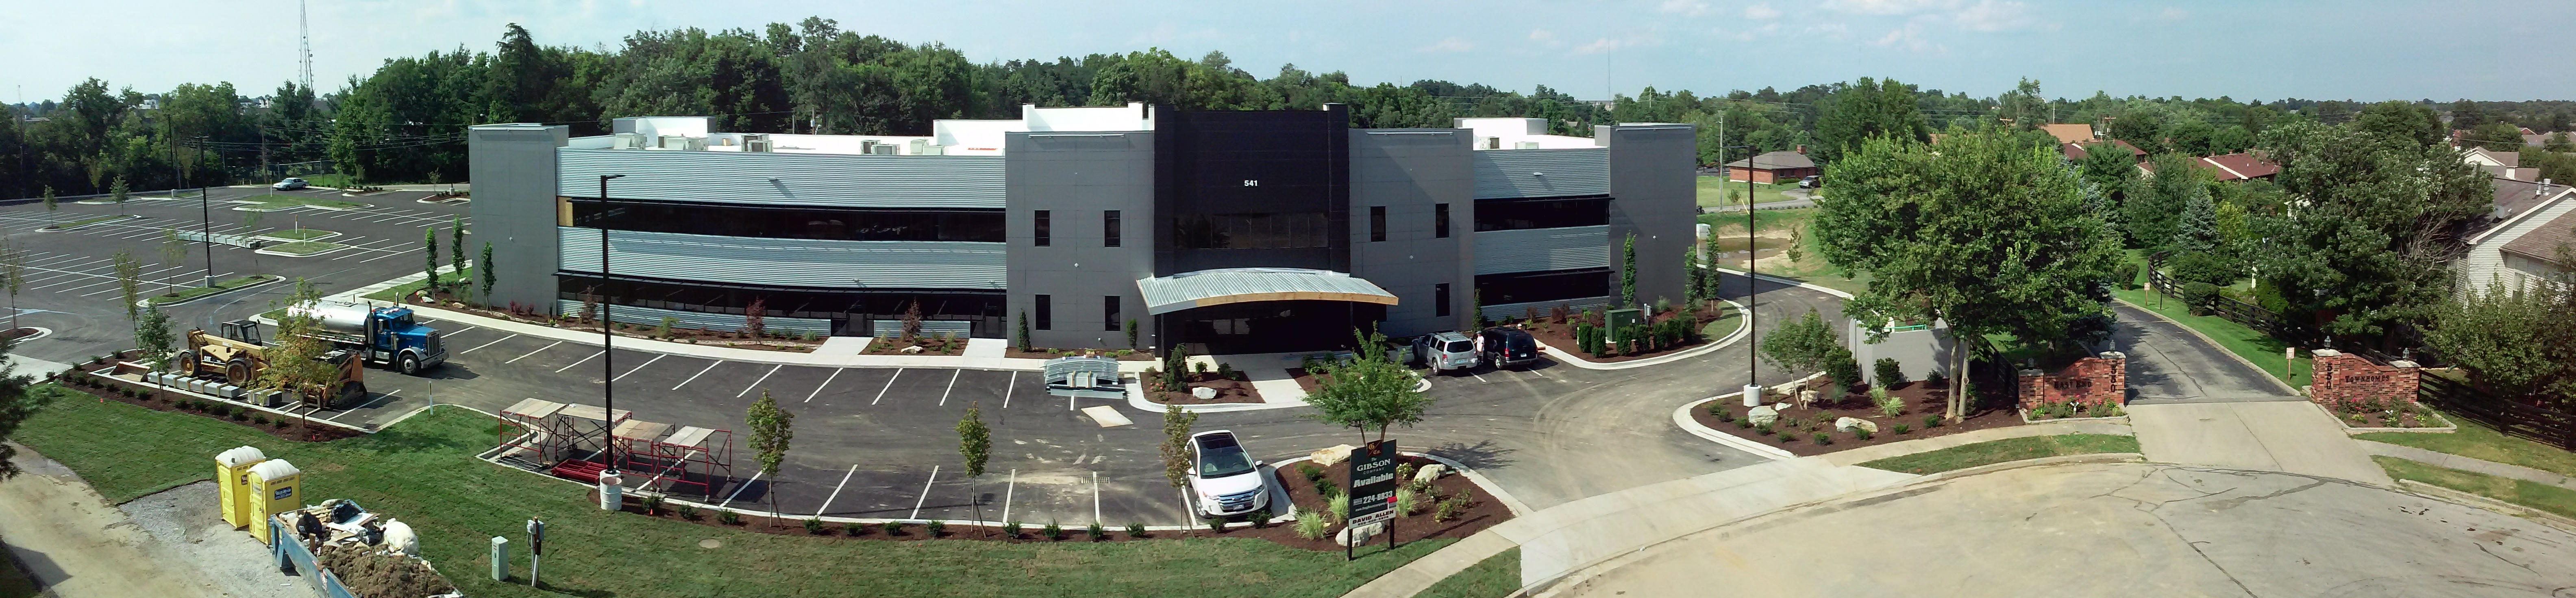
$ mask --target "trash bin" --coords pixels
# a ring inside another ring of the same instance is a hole
[[[271,516],[300,508],[300,470],[282,458],[263,462],[250,467],[245,497],[249,505],[250,522],[267,521]],[[255,537],[264,543],[271,543],[270,526],[253,524],[250,528]]]
[[[223,521],[237,529],[242,529],[258,521],[250,516],[248,496],[248,470],[253,466],[267,460],[262,451],[252,446],[241,446],[221,452],[216,458],[218,467],[214,476],[219,485],[219,503]]]

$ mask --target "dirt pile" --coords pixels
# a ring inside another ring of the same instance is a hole
[[[317,558],[354,593],[364,598],[420,598],[456,593],[456,588],[422,559],[386,552],[372,547],[325,543],[316,554]]]

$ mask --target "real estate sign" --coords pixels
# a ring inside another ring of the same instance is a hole
[[[1393,509],[1396,491],[1400,484],[1396,477],[1396,443],[1390,439],[1369,442],[1354,451],[1350,460],[1351,468],[1348,515],[1349,525],[1363,525],[1394,517]]]

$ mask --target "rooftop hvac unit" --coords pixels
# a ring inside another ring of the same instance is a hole
[[[1529,142],[1525,141],[1516,143],[1515,149],[1539,149],[1541,145],[1537,142]]]
[[[1483,137],[1484,149],[1500,149],[1500,137]]]
[[[867,153],[875,155],[898,155],[896,146],[892,144],[878,143],[870,147]]]
[[[773,142],[767,139],[750,139],[745,142],[746,152],[766,153],[774,151]]]
[[[612,149],[639,149],[643,147],[645,136],[639,133],[627,132],[615,133],[615,138],[612,144]]]
[[[909,140],[909,151],[905,153],[912,155],[922,155],[926,153],[925,150],[930,144],[927,140],[919,139]]]

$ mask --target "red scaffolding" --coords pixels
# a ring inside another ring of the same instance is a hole
[[[576,479],[587,477],[594,482],[599,470],[607,466],[603,458],[597,462],[590,461],[616,440],[607,430],[624,425],[632,418],[629,410],[610,411],[594,405],[570,404],[528,398],[500,411],[498,433],[501,450],[494,458],[521,458],[542,469]]]
[[[698,496],[709,496],[731,479],[732,463],[732,431],[685,426],[661,439],[650,442],[646,450],[630,453],[629,460],[636,465],[653,467],[654,475],[638,487],[650,487],[657,482],[663,485],[659,488],[665,492],[682,487],[694,487]]]

